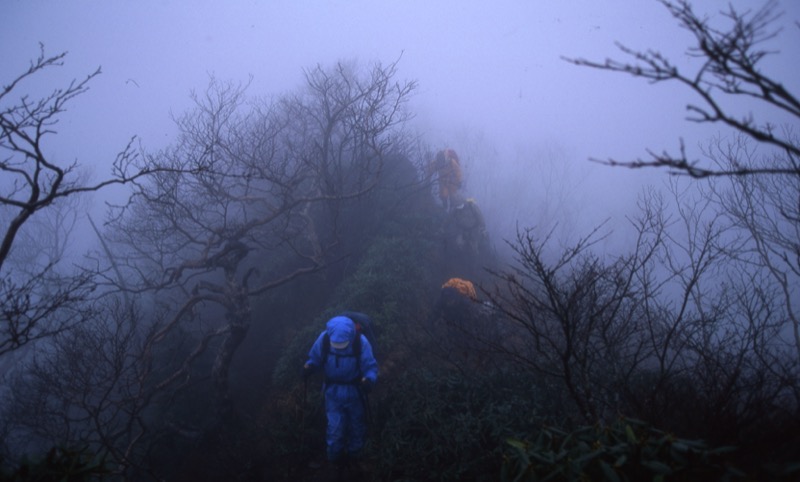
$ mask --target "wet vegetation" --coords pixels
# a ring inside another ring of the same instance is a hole
[[[3,252],[1,355],[19,355],[16,369],[6,369],[0,417],[0,474],[7,480],[325,480],[331,474],[324,460],[325,423],[319,379],[303,380],[301,369],[309,348],[329,317],[348,309],[370,314],[381,378],[369,398],[369,437],[362,461],[367,480],[795,480],[800,472],[800,353],[790,292],[795,288],[797,155],[791,148],[769,159],[789,196],[770,198],[779,223],[771,224],[749,203],[775,193],[752,176],[720,181],[703,191],[672,181],[663,191],[645,190],[629,226],[629,246],[620,254],[602,253],[603,224],[564,245],[530,219],[508,240],[483,231],[479,240],[457,222],[458,206],[441,207],[425,167],[434,150],[408,133],[406,103],[416,84],[396,79],[395,64],[359,68],[343,63],[310,69],[300,90],[273,100],[248,98],[245,87],[212,79],[207,91],[195,95],[196,107],[177,119],[181,134],[177,144],[157,153],[122,152],[111,182],[132,185],[132,197],[108,215],[99,247],[76,275],[63,268],[61,253],[34,261]],[[25,105],[2,112],[2,147],[11,154],[2,168],[13,173],[52,167],[41,152],[25,150],[25,142],[37,146],[50,119],[82,86],[57,92],[36,111]],[[49,190],[52,199],[23,206],[17,229],[33,211],[48,209],[53,199],[103,187],[55,182],[68,168],[41,180],[23,176],[13,189]],[[445,298],[442,284],[455,276],[476,285],[478,297]],[[705,52],[713,60],[735,60],[738,52],[721,48]],[[737,138],[725,153],[751,153],[747,139]],[[60,61],[43,57],[19,81]],[[756,161],[757,156],[725,158],[718,143],[718,162]],[[693,18],[681,2],[671,10],[680,21]],[[757,15],[749,29],[734,30],[745,38],[765,20]],[[4,207],[20,207],[12,192]]]

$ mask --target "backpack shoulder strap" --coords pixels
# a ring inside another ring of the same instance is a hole
[[[361,360],[362,342],[361,338],[362,334],[360,330],[358,330],[355,338],[353,344],[353,353],[355,357],[356,363],[356,368],[360,380],[361,374]]]
[[[322,364],[324,368],[327,361],[328,356],[330,352],[330,335],[326,332],[323,336],[321,351]]]

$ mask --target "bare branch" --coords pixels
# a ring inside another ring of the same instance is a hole
[[[777,2],[769,1],[757,11],[738,12],[732,7],[721,14],[730,24],[727,30],[716,30],[708,20],[696,14],[687,0],[674,1],[660,0],[681,26],[695,37],[695,45],[687,50],[688,55],[703,61],[695,73],[685,73],[656,51],[639,51],[620,45],[620,50],[633,59],[632,63],[607,59],[603,63],[584,59],[564,58],[569,62],[579,66],[624,73],[656,83],[670,81],[682,84],[699,97],[701,104],[687,104],[688,120],[700,123],[720,123],[759,142],[795,158],[800,156],[800,146],[789,138],[778,134],[769,122],[757,123],[750,114],[739,117],[726,110],[723,102],[736,97],[751,99],[796,118],[800,118],[800,100],[780,83],[761,71],[761,62],[773,52],[761,47],[778,36],[779,30],[773,27],[782,14],[776,12]],[[796,175],[798,171],[792,167],[780,165],[764,167],[740,166],[725,170],[700,166],[700,161],[687,159],[682,141],[680,155],[674,156],[665,152],[659,155],[649,152],[650,160],[620,161],[615,160],[597,161],[607,165],[635,168],[650,167],[667,167],[672,174],[682,173],[697,178],[728,176],[772,175]]]

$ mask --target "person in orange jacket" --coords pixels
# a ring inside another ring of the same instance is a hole
[[[474,285],[471,281],[460,278],[454,277],[447,280],[441,287],[443,290],[448,289],[454,289],[461,295],[469,298],[473,301],[477,301],[477,294]]]
[[[474,307],[477,301],[477,295],[473,282],[460,278],[453,277],[446,281],[441,287],[440,293],[433,311],[433,316],[437,318],[441,317],[446,323],[461,323],[473,317]]]
[[[459,159],[456,153],[453,149],[448,148],[438,152],[433,160],[430,161],[427,170],[428,177],[435,175],[436,173],[439,187],[439,196],[444,208],[448,211],[452,206],[452,199],[458,192],[462,184],[462,173]]]

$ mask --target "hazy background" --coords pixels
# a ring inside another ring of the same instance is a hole
[[[250,95],[274,95],[301,87],[304,69],[341,60],[388,63],[400,59],[398,78],[415,79],[420,83],[411,108],[416,115],[413,126],[434,148],[452,147],[461,155],[465,170],[467,196],[475,196],[497,238],[507,236],[517,221],[524,225],[560,223],[563,230],[582,231],[604,219],[621,222],[644,184],[663,182],[665,171],[632,171],[589,163],[588,157],[628,160],[644,155],[647,148],[676,151],[681,136],[691,150],[717,133],[717,128],[685,122],[685,104],[693,99],[675,85],[652,86],[641,80],[568,64],[561,57],[624,59],[614,42],[638,49],[655,48],[681,66],[692,62],[683,53],[693,40],[656,0],[422,1],[216,1],[196,0],[82,1],[0,0],[0,80],[5,84],[25,69],[44,43],[48,55],[68,50],[65,66],[39,78],[35,87],[54,88],[102,67],[103,74],[92,81],[90,91],[70,104],[48,149],[60,158],[94,166],[96,179],[105,176],[116,153],[136,134],[146,150],[157,150],[171,141],[175,132],[169,113],[181,114],[190,104],[189,92],[206,88],[210,73],[220,79],[247,82],[251,75]],[[775,50],[800,42],[796,20],[800,18],[800,1],[779,1],[786,27],[774,44]],[[773,76],[797,91],[799,59],[776,55],[765,63]],[[715,15],[730,2],[696,1],[695,10]],[[739,10],[760,7],[764,2],[739,0],[729,3]]]

